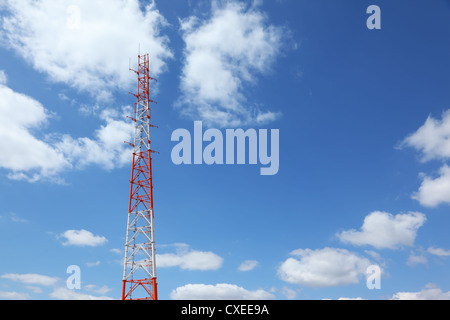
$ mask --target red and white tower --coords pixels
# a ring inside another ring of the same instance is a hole
[[[138,99],[134,106],[135,118],[130,118],[135,124],[135,130],[134,143],[126,142],[133,147],[133,153],[127,226],[126,233],[124,268],[122,290],[122,300],[157,300],[156,264],[155,255],[154,221],[152,171],[152,155],[150,133],[150,128],[155,127],[150,124],[151,114],[150,103],[156,103],[149,98],[149,86],[150,80],[156,80],[149,76],[149,53],[138,57],[138,70],[133,70],[138,76],[137,94],[132,94]]]

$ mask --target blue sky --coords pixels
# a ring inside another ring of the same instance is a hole
[[[136,79],[127,67],[136,65],[138,49],[150,53],[152,71],[158,81],[150,95],[159,103],[153,107],[153,148],[160,152],[153,160],[154,177],[155,233],[157,245],[157,271],[160,299],[222,298],[239,299],[450,299],[449,259],[450,245],[448,236],[450,193],[450,62],[450,3],[446,1],[334,1],[330,0],[228,1],[108,1],[108,7],[101,1],[38,1],[34,7],[30,1],[0,1],[0,299],[120,299],[132,149],[122,142],[132,140],[132,127],[126,116],[131,115]],[[274,176],[260,176],[260,165],[174,165],[171,158],[173,131],[182,127],[193,133],[194,121],[202,121],[207,128],[280,129],[280,171]],[[82,289],[73,291],[66,287],[67,266],[80,266]],[[381,30],[368,30],[366,8],[376,4],[381,10]],[[369,290],[366,281],[368,266],[377,265],[381,270],[381,289]]]

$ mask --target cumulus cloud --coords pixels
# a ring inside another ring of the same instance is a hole
[[[444,292],[434,284],[428,284],[425,288],[418,292],[400,292],[396,293],[392,296],[392,300],[450,300],[450,291]]]
[[[131,158],[130,148],[123,142],[132,140],[134,128],[131,121],[125,121],[125,114],[130,114],[130,107],[124,107],[121,112],[111,109],[104,109],[99,115],[100,121],[104,123],[94,133],[93,137],[87,137],[75,138],[68,134],[61,134],[57,133],[45,134],[43,132],[51,117],[50,113],[41,103],[30,97],[16,92],[9,88],[0,84],[0,144],[0,167],[8,171],[8,178],[15,180],[24,180],[30,182],[34,182],[42,180],[47,180],[58,182],[63,181],[60,177],[64,171],[75,168],[82,169],[90,165],[98,165],[103,169],[110,170],[127,164]]]
[[[418,191],[413,194],[412,198],[420,202],[420,204],[426,207],[435,207],[443,203],[450,204],[450,168],[447,164],[440,168],[440,176],[434,179],[428,176],[424,175],[422,183]]]
[[[424,124],[414,133],[410,135],[403,141],[402,146],[408,146],[414,148],[422,153],[422,161],[428,161],[434,159],[446,159],[450,158],[450,110],[446,110],[442,115],[442,119],[439,120],[429,116]]]
[[[183,113],[187,114],[196,119],[200,119],[209,125],[214,125],[222,127],[249,124],[261,124],[275,120],[280,114],[276,112],[268,111],[264,112],[247,100],[245,92],[247,87],[257,83],[257,76],[265,74],[269,71],[281,49],[284,29],[268,24],[265,14],[258,9],[256,2],[249,6],[243,3],[228,1],[223,6],[214,1],[212,8],[212,14],[209,20],[204,21],[192,16],[181,21],[181,29],[186,46],[184,52],[185,57],[181,80],[182,97],[179,101],[178,105],[183,108]]]
[[[168,47],[168,38],[160,35],[160,31],[167,23],[151,0],[141,11],[140,0],[109,0],[106,6],[103,1],[78,0],[72,4],[64,1],[44,0],[7,0],[4,5],[7,12],[0,26],[1,42],[16,52],[37,70],[46,73],[52,81],[64,83],[91,94],[101,100],[109,98],[111,90],[128,88],[134,81],[133,75],[128,71],[129,58],[136,56],[139,44],[142,50],[151,53],[151,66],[153,74],[158,75],[166,69],[166,60],[173,56]]]
[[[197,284],[189,284],[177,288],[171,292],[170,297],[174,300],[266,300],[273,299],[274,295],[262,289],[251,291],[233,284],[219,284],[215,285]]]
[[[369,260],[356,254],[344,249],[328,248],[314,250],[308,249],[299,249],[291,252],[292,257],[283,262],[278,269],[278,276],[284,281],[309,287],[330,287],[354,284],[358,283],[361,277],[366,274],[367,269],[371,264]]]
[[[440,160],[448,160],[450,157],[450,109],[442,113],[442,119],[436,119],[429,116],[424,124],[414,133],[410,135],[402,142],[401,146],[408,146],[414,148],[422,154],[421,160],[424,162],[435,159]],[[423,180],[419,190],[412,195],[412,198],[420,202],[421,205],[428,207],[435,207],[442,203],[450,203],[450,169],[447,165],[443,165],[440,169],[440,176],[434,179],[422,173]]]
[[[350,230],[344,231],[337,235],[342,242],[359,246],[368,245],[372,246],[378,249],[396,249],[405,246],[413,246],[418,229],[425,223],[427,217],[423,214],[418,212],[413,212],[395,215],[385,212],[376,211],[366,216],[360,231],[354,229]]]
[[[108,240],[104,237],[95,235],[91,232],[86,230],[66,230],[63,234],[59,235],[67,240],[62,244],[65,246],[89,246],[93,247],[98,246],[105,244]]]
[[[177,249],[176,253],[171,253],[157,254],[156,259],[158,266],[162,268],[167,267],[178,267],[182,269],[189,270],[200,270],[204,271],[209,270],[215,270],[219,269],[222,265],[224,259],[218,255],[212,252],[208,251],[199,251],[190,249],[188,245],[184,244],[176,244]]]
[[[9,177],[13,179],[23,179],[31,181],[36,181],[42,178],[54,175],[69,167],[70,164],[61,152],[54,148],[51,144],[36,136],[34,130],[39,129],[46,125],[49,118],[49,114],[42,104],[35,100],[23,94],[16,92],[5,86],[0,84],[0,130],[0,167],[11,171]]]

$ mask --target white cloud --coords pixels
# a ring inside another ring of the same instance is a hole
[[[244,4],[233,1],[229,1],[222,6],[214,2],[212,8],[212,17],[206,21],[202,21],[194,16],[180,21],[185,43],[185,58],[181,81],[182,96],[178,103],[183,109],[183,113],[195,119],[200,119],[209,125],[216,125],[221,127],[248,124],[260,124],[272,121],[279,117],[279,113],[269,111],[265,112],[260,111],[258,107],[252,107],[245,94],[249,85],[254,85],[257,81],[257,76],[267,73],[280,52],[284,30],[267,23],[265,14],[258,10],[256,2],[248,7]]]
[[[70,290],[66,288],[60,287],[61,288],[56,288],[50,293],[50,297],[59,300],[114,300],[113,298],[106,296],[96,296],[88,294],[73,290]]]
[[[7,169],[11,172],[9,177],[13,179],[24,179],[30,181],[36,181],[44,177],[51,177],[70,166],[70,163],[65,159],[64,155],[53,147],[48,143],[36,137],[33,133],[34,130],[42,128],[46,123],[49,117],[47,110],[37,101],[25,95],[15,92],[7,87],[0,85],[0,131],[0,167]]]
[[[396,249],[403,246],[413,246],[418,229],[425,223],[427,217],[423,214],[418,212],[412,212],[404,214],[399,214],[394,216],[389,213],[376,211],[366,216],[360,231],[354,230],[344,231],[337,235],[340,240],[345,243],[349,243],[357,246],[370,245],[379,249]]]
[[[358,283],[361,277],[366,274],[367,269],[371,264],[369,260],[356,254],[343,249],[328,248],[314,250],[308,249],[299,249],[290,253],[299,258],[289,258],[281,264],[278,270],[278,276],[284,281],[309,287],[328,287],[339,286]]]
[[[168,38],[160,35],[160,30],[167,23],[151,0],[141,11],[139,0],[109,0],[106,6],[102,1],[79,0],[72,4],[64,1],[44,0],[37,1],[29,0],[6,0],[5,7],[8,12],[0,26],[2,35],[0,40],[15,51],[37,70],[46,73],[52,81],[65,83],[78,89],[89,92],[100,100],[108,98],[111,90],[128,88],[135,80],[133,74],[129,72],[129,58],[135,58],[140,43],[141,52],[151,52],[151,67],[153,74],[158,75],[166,68],[166,60],[173,56],[167,46]]]
[[[222,265],[224,259],[218,255],[212,252],[208,252],[192,250],[186,245],[177,245],[178,249],[176,253],[172,253],[158,254],[156,256],[157,265],[162,268],[167,267],[179,267],[186,270],[215,270],[219,269]]]
[[[428,284],[425,288],[419,292],[398,292],[393,295],[392,300],[450,300],[450,291],[444,292],[434,284]]]
[[[48,112],[41,103],[25,95],[16,92],[7,87],[0,84],[0,143],[0,167],[8,171],[8,178],[14,180],[25,180],[31,182],[46,180],[61,182],[60,174],[71,168],[82,169],[89,165],[99,165],[102,169],[109,170],[123,166],[131,160],[131,152],[129,146],[123,141],[132,141],[134,127],[131,121],[125,121],[125,114],[130,114],[131,107],[123,107],[121,112],[111,109],[105,109],[100,113],[99,118],[104,124],[94,132],[94,137],[73,138],[72,135],[55,133],[44,135],[45,139],[38,136],[47,123],[50,117]]]
[[[420,127],[417,131],[409,136],[402,142],[402,146],[407,146],[412,147],[421,152],[423,162],[435,159],[442,160],[446,160],[450,158],[450,109],[442,113],[442,119],[436,119],[430,116],[427,119],[424,125]],[[435,207],[443,203],[450,204],[450,169],[447,165],[443,165],[440,170],[440,176],[434,179],[423,174],[423,180],[419,190],[412,195],[412,198],[420,202],[421,205],[428,207]]]
[[[107,123],[94,132],[94,139],[86,137],[74,139],[71,135],[63,135],[58,143],[55,144],[55,148],[60,152],[64,154],[67,159],[77,168],[81,169],[91,165],[97,165],[108,171],[117,167],[121,167],[131,161],[131,151],[125,141],[132,142],[132,138],[134,134],[134,127],[131,121],[119,120],[119,116],[112,110],[106,109],[101,113],[100,118]]]
[[[177,288],[171,292],[170,297],[174,300],[266,300],[273,299],[274,295],[262,289],[251,291],[233,284],[219,284],[215,285],[197,284],[189,284]]]
[[[38,285],[49,286],[53,286],[59,279],[56,277],[51,277],[43,275],[37,274],[20,274],[8,273],[10,274],[5,274],[1,276],[1,278],[8,279],[13,281],[20,282],[26,284]]]
[[[89,165],[97,165],[106,170],[110,170],[127,164],[131,158],[131,152],[129,146],[123,142],[132,140],[134,127],[131,121],[125,121],[125,114],[130,114],[132,107],[122,107],[122,113],[111,109],[105,109],[99,114],[99,118],[104,124],[94,132],[94,137],[73,138],[72,135],[55,133],[44,135],[45,138],[40,138],[39,133],[46,125],[50,117],[49,113],[42,104],[28,96],[16,92],[7,87],[0,84],[0,143],[0,167],[8,171],[8,178],[14,180],[25,180],[31,182],[46,180],[61,182],[61,173],[72,168],[82,169]]]
[[[433,255],[439,256],[442,257],[450,256],[450,250],[446,250],[441,248],[429,247],[427,250],[427,252]]]
[[[422,183],[418,191],[413,194],[412,198],[420,202],[420,204],[426,207],[435,207],[443,203],[450,204],[450,166],[444,165],[440,170],[440,175],[438,178],[434,179],[427,176],[424,176]]]
[[[89,246],[93,247],[102,245],[109,241],[105,237],[101,236],[95,236],[92,232],[85,230],[66,230],[63,234],[59,235],[67,240],[62,244],[69,247],[70,245],[77,246]]]
[[[426,120],[425,124],[414,133],[409,136],[403,141],[402,145],[411,146],[422,153],[422,161],[428,161],[434,159],[446,159],[450,158],[450,110],[446,110],[442,115],[442,120],[433,119],[430,115]]]
[[[243,271],[244,272],[253,270],[259,264],[258,261],[252,260],[247,260],[243,262],[238,268],[239,271]]]

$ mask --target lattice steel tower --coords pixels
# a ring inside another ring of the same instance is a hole
[[[156,264],[155,255],[154,221],[152,171],[152,154],[155,152],[151,150],[150,128],[155,127],[150,124],[151,114],[150,103],[156,103],[149,98],[149,86],[150,80],[156,80],[150,77],[149,62],[149,53],[138,57],[138,70],[133,70],[138,76],[137,94],[132,94],[138,99],[134,106],[135,118],[130,118],[135,124],[135,130],[134,143],[126,142],[133,147],[132,168],[130,186],[129,206],[126,235],[123,280],[122,289],[122,300],[157,300]]]

